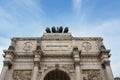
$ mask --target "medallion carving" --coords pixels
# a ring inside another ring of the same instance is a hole
[[[101,80],[100,70],[83,70],[83,80]]]
[[[31,71],[18,70],[15,70],[13,74],[13,80],[31,80]]]
[[[90,49],[91,51],[92,46],[91,43],[87,42],[83,42],[82,45],[83,48],[87,53]]]
[[[23,45],[23,50],[26,51],[30,51],[32,48],[33,44],[30,42],[25,42]]]

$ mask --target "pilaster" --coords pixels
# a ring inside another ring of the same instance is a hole
[[[38,73],[40,64],[40,60],[42,55],[42,51],[40,46],[37,46],[35,51],[33,51],[34,55],[34,67],[32,72],[32,76],[31,80],[37,80],[38,78]]]
[[[110,53],[109,55],[110,51],[111,50],[102,49],[99,55],[102,65],[105,71],[106,77],[107,80],[114,80],[113,73],[112,75],[112,70],[110,64],[110,59],[109,61]]]
[[[12,67],[13,59],[15,55],[14,48],[15,47],[11,46],[7,49],[9,50],[3,50],[5,54],[4,53],[4,57],[3,55],[4,59],[3,64],[4,62],[3,66],[0,77],[0,80],[5,80],[6,74],[9,68],[10,69]]]
[[[73,54],[74,63],[76,72],[76,80],[83,80],[82,74],[81,74],[80,61],[80,55],[81,53],[78,49],[78,47],[74,47],[73,50],[72,54]]]

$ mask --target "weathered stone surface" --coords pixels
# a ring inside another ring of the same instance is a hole
[[[103,46],[103,39],[100,37],[74,37],[69,33],[44,33],[42,37],[38,37],[34,38],[35,37],[27,38],[28,37],[24,38],[20,37],[12,38],[11,43],[13,43],[9,46],[14,46],[14,49],[12,48],[9,49],[11,50],[4,50],[5,52],[4,59],[5,57],[4,63],[7,59],[8,64],[7,62],[3,67],[3,72],[1,73],[0,80],[45,80],[46,75],[52,71],[54,71],[59,70],[63,72],[63,74],[67,74],[69,78],[67,78],[65,79],[72,80],[113,80],[113,77],[109,61],[110,54],[109,53],[110,51]],[[49,76],[51,80],[52,79],[56,79],[57,77],[56,78]],[[9,61],[12,64],[10,65],[9,66]],[[64,76],[61,72],[60,75]],[[105,74],[107,75],[102,75]]]

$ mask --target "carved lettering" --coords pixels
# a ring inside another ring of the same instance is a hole
[[[68,45],[46,45],[46,47],[68,47]]]

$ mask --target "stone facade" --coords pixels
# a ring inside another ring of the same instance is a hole
[[[109,61],[110,53],[109,55],[110,50],[105,48],[105,47],[102,41],[104,40],[100,37],[74,37],[69,33],[44,33],[42,37],[27,38],[15,37],[11,39],[11,44],[7,50],[3,50],[4,52],[4,56],[3,54],[4,59],[4,63],[2,71],[0,76],[0,80],[114,80],[112,72],[110,65],[110,59]]]

